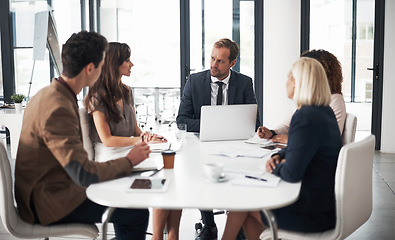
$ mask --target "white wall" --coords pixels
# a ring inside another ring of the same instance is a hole
[[[395,128],[394,124],[395,122],[395,109],[394,104],[395,100],[395,96],[394,92],[395,88],[395,70],[394,66],[395,62],[395,29],[393,25],[395,21],[395,15],[393,14],[395,10],[395,1],[385,1],[385,17],[384,50],[383,83],[383,95],[382,118],[381,145],[381,151],[388,153],[395,153],[395,142],[394,144]]]
[[[293,63],[299,58],[300,52],[300,0],[264,0],[264,80],[263,93],[264,97],[263,102],[263,125],[273,129],[278,125],[284,122],[295,109],[293,101],[287,98],[285,87],[287,79],[287,75]]]

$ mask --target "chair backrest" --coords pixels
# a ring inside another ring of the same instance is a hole
[[[62,224],[50,226],[44,226],[37,224],[30,224],[22,220],[20,217],[15,204],[13,193],[13,183],[11,167],[6,150],[2,142],[0,142],[0,216],[3,224],[8,233],[18,238],[46,238],[51,236],[56,237],[71,235],[79,235],[89,237],[94,239],[98,237],[98,230],[95,224],[80,224],[78,223]]]
[[[357,120],[356,116],[350,113],[347,113],[344,125],[342,136],[343,145],[345,145],[349,143],[354,142],[355,138],[356,128],[357,124]]]
[[[13,229],[12,226],[16,226],[16,223],[19,216],[15,207],[13,195],[13,183],[10,162],[6,150],[2,142],[0,144],[0,181],[1,179],[0,188],[0,214],[3,224],[8,232],[12,234]]]
[[[89,160],[94,160],[94,147],[92,141],[91,142],[89,131],[90,133],[90,123],[89,121],[87,112],[85,108],[79,108],[80,121],[81,125],[82,134],[83,144],[84,148],[88,154],[88,155]]]
[[[375,143],[375,137],[371,135],[361,141],[351,143],[343,146],[339,154],[335,178],[336,218],[336,228],[324,232],[312,233],[305,233],[282,230],[278,230],[278,237],[281,239],[306,240],[340,240],[344,239],[352,233],[368,220],[372,211],[372,179],[373,163]],[[272,234],[266,229],[259,238],[263,240],[270,239]]]
[[[373,163],[375,144],[375,137],[371,135],[361,141],[348,144],[343,146],[339,154],[338,163],[336,171],[335,186],[336,203],[337,211],[337,219],[336,228],[339,232],[340,236],[335,239],[343,239],[348,236],[368,220],[372,211],[372,179]]]

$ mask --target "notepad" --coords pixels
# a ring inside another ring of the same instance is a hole
[[[170,144],[170,142],[166,142],[162,143],[150,143],[148,144],[150,147],[151,152],[160,152],[164,150],[169,148]]]
[[[163,162],[162,157],[160,154],[156,153],[151,153],[149,158],[145,159],[144,161],[133,167],[131,171],[134,172],[141,172],[146,171],[160,169],[162,166],[163,168]]]

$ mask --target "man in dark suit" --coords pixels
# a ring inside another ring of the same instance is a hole
[[[221,39],[214,44],[211,55],[211,61],[210,70],[205,71],[190,75],[185,87],[181,100],[177,120],[177,124],[182,123],[187,124],[187,131],[192,132],[200,132],[200,123],[201,107],[204,105],[224,105],[247,104],[255,104],[257,103],[253,88],[253,84],[251,78],[240,73],[230,70],[236,63],[239,50],[237,43],[228,39]],[[196,240],[208,240],[217,239],[217,230],[212,211],[201,211],[204,228],[200,233]],[[260,126],[259,117],[257,113],[257,120],[256,127]]]
[[[254,93],[252,79],[247,76],[230,69],[236,64],[239,48],[237,43],[228,39],[221,39],[214,44],[211,56],[211,66],[210,70],[206,70],[195,74],[191,74],[185,86],[181,101],[177,118],[177,123],[183,123],[187,124],[187,131],[192,132],[200,132],[200,123],[201,107],[204,105],[223,105],[246,104],[256,104],[257,102]],[[221,103],[217,103],[218,88],[222,88],[222,98]],[[257,127],[260,126],[259,121],[259,117],[257,114]]]

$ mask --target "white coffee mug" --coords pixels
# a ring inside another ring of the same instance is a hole
[[[223,172],[223,165],[220,163],[208,163],[204,165],[204,169],[205,173],[209,180],[214,181],[219,181]]]

